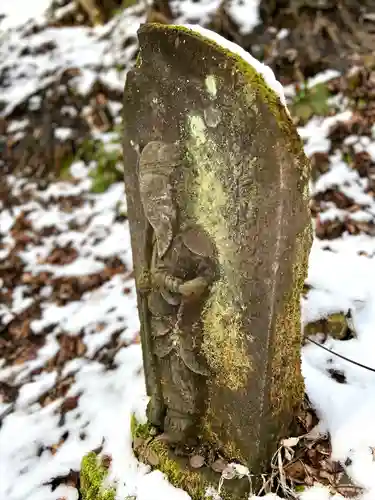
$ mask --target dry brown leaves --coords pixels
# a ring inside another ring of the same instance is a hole
[[[301,433],[300,437],[284,439],[277,453],[277,459],[273,461],[274,478],[269,484],[277,484],[276,488],[282,491],[287,498],[297,498],[296,491],[302,488],[312,486],[317,483],[327,486],[333,494],[338,493],[348,498],[357,496],[362,489],[352,484],[343,467],[340,463],[331,460],[331,446],[328,436],[320,435],[317,429],[318,419],[306,400],[304,406],[297,418],[299,430]]]
[[[357,172],[361,180],[367,181],[367,186],[363,190],[375,201],[375,164],[369,153],[362,151],[358,152],[356,143],[346,144],[345,140],[350,136],[359,136],[372,137],[372,129],[375,118],[375,70],[364,67],[360,68],[355,67],[341,78],[337,79],[330,83],[331,92],[340,93],[348,100],[353,113],[350,119],[345,122],[338,122],[330,129],[329,136],[331,144],[329,153],[315,153],[312,157],[312,179],[316,182],[320,176],[328,172],[330,168],[328,156],[338,149],[342,151],[343,157],[349,168]],[[343,192],[341,185],[332,186],[324,191],[319,192],[314,195],[310,203],[310,209],[316,223],[316,236],[321,239],[336,239],[346,232],[352,235],[363,233],[375,237],[375,225],[371,217],[360,221],[353,215],[360,211],[364,212],[369,211],[371,203],[357,203]],[[345,215],[339,218],[322,220],[320,214],[334,207],[345,211]]]

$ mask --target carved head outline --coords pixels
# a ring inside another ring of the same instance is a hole
[[[153,229],[156,235],[157,247],[159,257],[163,257],[167,251],[172,241],[174,234],[174,227],[176,219],[176,207],[173,199],[173,195],[171,175],[181,162],[181,154],[179,145],[165,143],[161,141],[151,141],[144,147],[139,160],[139,187],[141,200],[145,215]]]

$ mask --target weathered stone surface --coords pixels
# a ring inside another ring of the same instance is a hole
[[[188,438],[199,438],[222,452],[226,458],[240,460],[255,472],[265,465],[280,436],[284,435],[303,394],[303,384],[300,372],[300,294],[305,276],[310,245],[310,232],[307,202],[308,163],[290,117],[276,95],[253,68],[238,56],[196,33],[181,27],[150,24],[139,30],[140,52],[136,67],[128,74],[124,103],[124,150],[125,180],[136,278],[147,389],[150,396],[149,419],[175,441],[187,442]]]

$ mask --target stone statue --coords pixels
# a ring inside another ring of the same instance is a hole
[[[147,297],[148,314],[147,319],[151,336],[152,352],[147,355],[156,355],[156,368],[160,382],[154,388],[148,410],[149,420],[164,430],[164,438],[171,442],[186,441],[191,434],[199,414],[199,408],[204,402],[201,397],[204,393],[204,378],[209,375],[208,367],[200,351],[202,336],[201,314],[209,289],[215,278],[215,248],[205,231],[196,225],[185,225],[179,218],[179,211],[174,193],[178,174],[178,169],[183,161],[179,144],[167,144],[160,141],[151,141],[145,147],[140,155],[138,172],[140,196],[144,213],[152,229],[151,238],[148,243],[152,247],[149,266],[149,279],[141,293]]]
[[[308,209],[309,163],[271,71],[261,73],[251,59],[224,40],[221,47],[216,34],[211,40],[209,31],[197,32],[189,28],[151,23],[143,25],[138,32],[140,51],[136,64],[127,75],[124,97],[124,128],[123,143],[125,184],[139,312],[146,387],[149,396],[148,419],[157,429],[155,443],[176,454],[176,450],[203,453],[205,464],[219,455],[246,465],[255,474],[262,472],[276,450],[279,439],[288,435],[288,427],[303,398],[304,388],[300,368],[301,327],[300,322],[300,295],[306,274],[311,238]],[[147,462],[147,454],[138,450],[138,456]]]

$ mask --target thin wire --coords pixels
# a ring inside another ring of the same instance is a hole
[[[372,368],[355,361],[342,355],[337,353],[317,342],[309,337],[306,337],[307,341],[308,340],[319,347],[336,356],[359,367],[363,368],[367,370],[375,373],[375,368]]]

